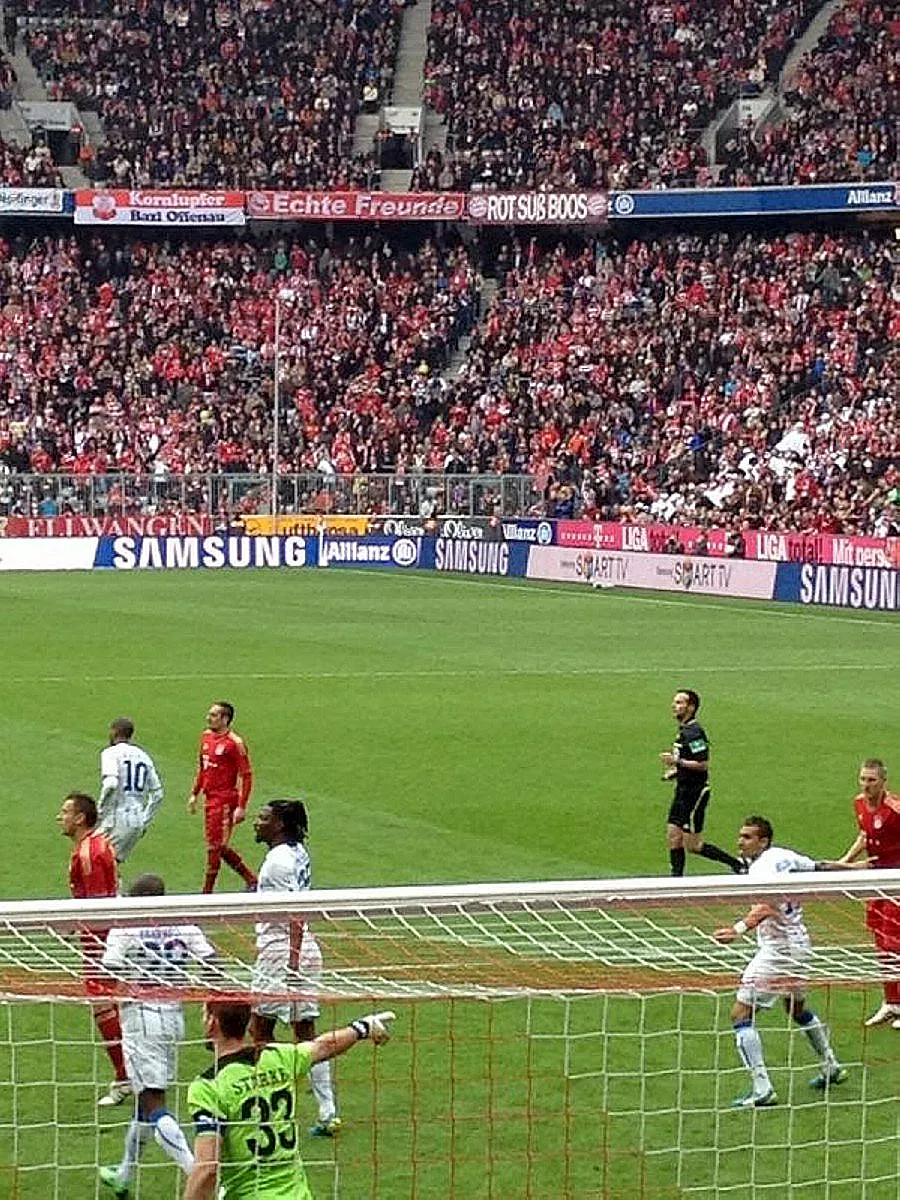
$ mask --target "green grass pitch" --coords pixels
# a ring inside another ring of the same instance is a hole
[[[96,789],[98,756],[111,717],[129,714],[164,775],[168,795],[155,825],[125,871],[161,870],[171,891],[197,891],[204,871],[200,820],[184,812],[204,714],[210,700],[231,699],[255,762],[255,801],[304,792],[311,810],[314,882],[328,886],[665,874],[663,827],[670,789],[660,782],[657,754],[672,741],[669,697],[679,685],[700,690],[714,758],[709,838],[729,846],[745,813],[770,815],[779,841],[818,856],[837,856],[853,838],[850,804],[859,758],[877,753],[898,766],[900,627],[896,619],[703,600],[407,574],[325,572],[2,576],[0,786],[6,840],[0,860],[0,897],[64,896],[68,846],[53,824],[62,794],[71,788]],[[825,1102],[804,1088],[814,1063],[775,1014],[761,1021],[783,1106],[765,1113],[731,1113],[726,1102],[745,1087],[728,1027],[729,994],[591,997],[571,1001],[418,1003],[402,1010],[395,1042],[376,1057],[364,1046],[339,1062],[338,1078],[346,1129],[337,1146],[303,1142],[316,1198],[407,1200],[700,1196],[895,1200],[900,1194],[900,1033],[860,1030],[876,992],[835,989],[812,997],[833,1026],[836,1047],[852,1066],[850,1081]],[[0,1200],[84,1200],[95,1195],[95,1174],[80,1164],[117,1160],[125,1112],[96,1114],[96,1084],[108,1077],[81,1006],[0,1006]],[[176,1195],[176,1170],[151,1146],[137,1195],[154,1200]],[[206,1053],[194,1045],[182,1060],[185,1077],[206,1063]],[[256,861],[261,857],[246,824],[235,843]],[[55,1172],[28,1169],[49,1159],[63,1168]],[[342,1006],[327,1022],[354,1014]]]

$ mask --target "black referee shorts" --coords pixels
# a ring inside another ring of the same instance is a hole
[[[706,809],[710,799],[711,793],[709,785],[705,785],[697,797],[688,797],[676,795],[669,810],[668,823],[677,826],[686,832],[701,833],[704,825]]]

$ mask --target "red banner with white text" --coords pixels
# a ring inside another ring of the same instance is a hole
[[[347,220],[372,221],[378,220],[399,221],[422,220],[464,220],[466,213],[465,196],[458,193],[397,193],[365,191],[330,192],[316,191],[255,191],[247,194],[247,217],[252,220],[307,220],[316,221]]]
[[[75,192],[75,224],[98,225],[128,225],[171,228],[176,227],[243,226],[246,222],[244,193],[239,191],[211,191],[174,189],[114,190],[97,191],[80,190]]]
[[[0,536],[33,538],[48,537],[55,538],[117,536],[142,537],[187,536],[207,536],[221,524],[208,515],[198,514],[168,514],[164,515],[143,515],[112,517],[68,516],[37,518],[14,516],[0,518]]]
[[[608,214],[608,194],[601,191],[543,191],[539,192],[483,192],[468,194],[468,218],[472,224],[590,225],[594,226],[606,223]]]

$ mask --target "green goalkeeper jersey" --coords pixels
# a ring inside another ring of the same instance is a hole
[[[219,1180],[227,1200],[313,1200],[299,1153],[296,1113],[298,1091],[312,1064],[309,1050],[301,1045],[271,1044],[258,1051],[250,1047],[224,1058],[190,1084],[187,1101],[197,1135],[212,1133],[221,1137]]]

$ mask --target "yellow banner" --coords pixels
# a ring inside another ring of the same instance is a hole
[[[265,515],[244,515],[237,519],[247,534],[253,536],[288,535],[311,536],[319,532],[326,532],[334,535],[359,536],[369,532],[369,516],[361,515],[314,514],[286,514],[277,516]]]

